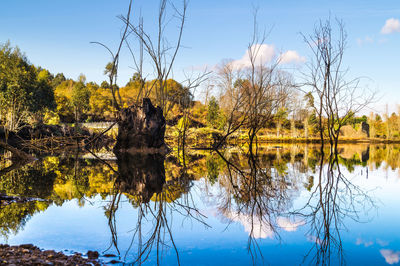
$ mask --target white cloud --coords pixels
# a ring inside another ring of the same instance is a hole
[[[277,54],[275,50],[275,46],[271,44],[256,44],[251,46],[245,53],[241,59],[234,60],[230,63],[233,69],[240,69],[252,67],[251,66],[250,56],[255,56],[254,62],[256,66],[264,65],[271,62],[276,58]],[[299,55],[297,51],[293,50],[289,50],[279,55],[279,63],[281,64],[298,63],[302,63],[306,61],[305,57]]]
[[[244,55],[241,59],[232,61],[231,64],[234,69],[239,69],[251,67],[250,55],[251,56],[255,56],[255,62],[254,62],[256,66],[263,65],[267,63],[272,61],[276,55],[274,45],[262,44],[254,44],[256,45],[252,45],[249,49],[248,48]]]
[[[361,46],[365,44],[372,43],[374,42],[374,39],[369,36],[364,37],[366,38],[358,38],[357,41],[358,45]]]
[[[388,42],[388,39],[384,38],[385,39],[380,39],[378,42],[379,44],[383,44]]]
[[[386,263],[390,264],[394,264],[399,262],[400,258],[400,251],[395,252],[395,251],[387,249],[381,249],[380,251],[381,255],[385,258]]]
[[[284,53],[280,55],[280,59],[279,60],[281,64],[296,63],[302,63],[306,61],[306,58],[302,56],[301,56],[297,53],[298,52],[293,50],[289,50]]]
[[[392,34],[390,33],[400,32],[400,23],[399,19],[391,18],[387,20],[386,21],[386,22],[382,29],[381,28],[381,33],[384,34]]]

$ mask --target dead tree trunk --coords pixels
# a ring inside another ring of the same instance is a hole
[[[118,115],[118,131],[117,142],[113,150],[116,153],[126,152],[135,153],[139,152],[148,153],[167,153],[168,149],[164,141],[166,125],[166,121],[163,115],[163,111],[159,106],[155,107],[152,104],[149,98],[144,98],[142,106],[133,105],[120,111]]]

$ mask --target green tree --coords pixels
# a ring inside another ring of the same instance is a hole
[[[44,115],[47,110],[54,110],[56,107],[54,92],[52,86],[52,78],[50,73],[46,70],[41,70],[37,75],[37,84],[35,89],[33,92],[33,100],[31,110],[33,112],[35,121],[40,122],[43,120]]]
[[[79,78],[79,82],[76,83],[73,88],[72,93],[72,104],[74,107],[75,117],[75,121],[79,123],[81,116],[84,112],[89,110],[90,90],[86,87],[84,83],[86,79],[82,74]]]
[[[61,84],[62,82],[66,81],[66,79],[63,73],[59,73],[52,79],[51,86],[54,88]]]
[[[208,104],[207,120],[208,124],[214,128],[216,128],[220,127],[220,115],[221,117],[219,104],[218,102],[214,96],[212,96]]]

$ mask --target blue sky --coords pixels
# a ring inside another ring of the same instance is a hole
[[[346,64],[350,67],[351,75],[368,77],[368,85],[372,88],[379,90],[382,103],[389,103],[392,110],[400,97],[400,29],[396,28],[396,20],[400,20],[400,4],[399,0],[383,1],[360,0],[352,1],[330,1],[322,0],[252,1],[234,0],[228,1],[190,0],[183,39],[184,47],[178,56],[173,75],[177,80],[182,79],[184,70],[205,65],[212,66],[224,59],[240,59],[244,55],[252,33],[252,8],[257,5],[259,25],[272,30],[265,43],[274,46],[277,53],[289,50],[296,51],[299,56],[308,60],[310,52],[299,33],[310,34],[317,20],[332,17],[343,19],[348,36],[348,47],[345,54]],[[26,54],[33,64],[42,66],[54,73],[63,72],[67,77],[76,78],[83,72],[89,80],[100,82],[105,79],[103,73],[104,65],[111,59],[106,51],[90,42],[100,41],[115,49],[120,33],[121,23],[116,16],[126,12],[129,0],[65,0],[61,1],[47,0],[2,0],[0,11],[0,44],[10,40],[13,45],[18,45]],[[149,31],[154,30],[154,20],[158,6],[158,0],[135,0],[133,10],[135,19],[140,12],[145,17],[145,28]],[[127,52],[124,51],[121,63],[119,82],[123,86],[133,73],[131,60]],[[390,29],[383,35],[382,30],[387,20],[392,19]],[[303,63],[296,63],[295,69],[301,68]],[[288,64],[290,71],[296,71]]]

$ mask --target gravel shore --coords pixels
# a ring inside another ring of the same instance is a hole
[[[96,251],[92,251],[88,252],[88,258],[83,258],[81,254],[77,254],[70,256],[65,255],[61,252],[57,252],[53,250],[48,250],[42,251],[37,247],[31,244],[27,244],[16,246],[12,246],[0,244],[0,265],[58,265],[101,265],[97,259],[99,255]]]

